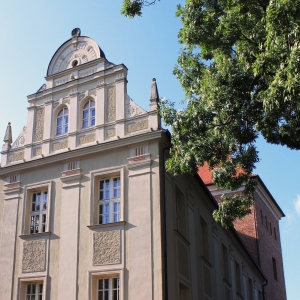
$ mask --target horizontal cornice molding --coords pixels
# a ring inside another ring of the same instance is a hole
[[[162,129],[157,131],[151,131],[125,137],[117,140],[109,141],[72,150],[51,155],[26,162],[23,162],[18,164],[2,167],[0,167],[0,177],[8,173],[23,171],[53,163],[55,163],[71,159],[78,159],[83,156],[85,156],[96,153],[101,152],[107,151],[115,149],[119,147],[127,147],[133,144],[140,143],[161,138],[164,133]]]

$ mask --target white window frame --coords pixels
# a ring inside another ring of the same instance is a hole
[[[47,225],[48,221],[48,208],[49,198],[48,190],[43,190],[41,191],[33,192],[31,195],[30,215],[29,232],[31,234],[42,233],[46,232]],[[39,195],[41,196],[40,202],[39,206],[37,201]],[[46,209],[42,209],[44,208],[45,199],[46,201]],[[38,223],[36,223],[36,219],[38,219]],[[38,210],[37,207],[41,207]],[[39,225],[34,225],[37,224]]]
[[[123,270],[121,269],[108,269],[110,270],[94,271],[96,270],[90,271],[89,272],[89,280],[90,286],[89,291],[89,300],[103,300],[101,298],[99,299],[98,295],[99,287],[99,280],[108,279],[109,281],[109,287],[107,291],[108,291],[109,295],[109,300],[113,300],[112,296],[113,286],[113,279],[118,277],[119,281],[119,298],[116,300],[122,300],[124,299],[123,292],[124,294],[123,284],[124,280],[123,275]]]
[[[108,297],[108,300],[119,300],[120,298],[120,280],[119,276],[116,275],[116,277],[99,278],[97,281],[98,285],[97,288],[97,300],[106,300]],[[103,288],[103,282],[107,282],[108,284],[107,288],[105,285]],[[101,295],[103,296],[99,296],[99,292],[103,292],[106,293]],[[117,291],[117,295],[115,298],[114,295],[114,291]],[[117,287],[115,287],[115,284],[117,280]],[[105,294],[109,295],[108,296],[106,299]],[[102,283],[102,287],[101,288],[100,283]]]
[[[46,296],[46,278],[45,276],[41,276],[39,277],[29,277],[19,278],[19,293],[18,300],[26,300],[27,295],[27,289],[28,285],[32,285],[34,284],[38,287],[34,296],[33,300],[39,300],[39,296],[42,296],[42,300],[46,299],[45,294]],[[40,292],[39,288],[42,284],[42,291]]]
[[[121,183],[120,176],[113,176],[105,178],[99,180],[98,199],[98,224],[104,224],[118,222],[120,221],[120,209]],[[117,206],[117,210],[115,212],[115,205]],[[117,186],[115,186],[115,182],[117,182]],[[106,185],[108,182],[108,188]],[[115,220],[115,216],[118,218]]]
[[[51,191],[52,181],[46,181],[35,184],[28,185],[24,187],[24,198],[23,221],[23,229],[22,231],[24,235],[33,234],[45,233],[49,232],[50,225],[49,223],[50,217],[51,195]],[[47,209],[38,212],[32,211],[32,201],[34,193],[43,193],[47,191],[48,196],[47,205]],[[46,215],[45,231],[41,231],[42,227],[41,222],[39,222],[39,232],[31,233],[31,216],[39,215],[40,220],[42,220],[42,214]]]
[[[91,198],[90,221],[90,225],[99,225],[104,224],[115,223],[111,217],[109,223],[99,223],[99,203],[108,203],[110,200],[112,204],[113,203],[119,202],[119,218],[118,222],[124,221],[124,166],[120,166],[116,168],[107,168],[98,170],[91,173]],[[115,178],[120,177],[120,197],[107,200],[100,200],[100,180],[111,179]],[[110,209],[109,213],[112,218],[113,216],[113,205],[110,205]]]
[[[69,126],[69,108],[67,106],[63,106],[57,113],[56,118],[56,135],[59,136],[68,133]],[[61,118],[62,118],[62,126],[61,124],[62,129],[62,133],[58,133],[58,119]],[[65,118],[67,115],[68,121],[66,122],[65,123]],[[61,111],[63,112],[62,116],[59,116],[59,115]],[[67,114],[64,113],[66,108],[67,112]],[[65,130],[65,129],[67,125],[67,130]]]
[[[86,101],[87,102],[83,105],[82,110],[82,129],[83,129],[95,126],[96,124],[96,103],[94,99],[92,98],[91,98]],[[89,102],[94,102],[94,105],[91,109],[90,104],[88,108],[85,108],[86,105],[89,104],[91,103]],[[85,111],[89,111],[88,112],[87,118],[84,118],[84,113]],[[87,126],[84,126],[84,122],[86,119],[88,123]],[[94,117],[92,116],[92,112],[94,109]],[[92,120],[94,120],[94,124],[92,124]]]
[[[40,300],[40,297],[38,296],[42,296],[42,300],[43,298],[43,283],[40,283],[30,282],[26,284],[25,291],[25,300],[27,300],[27,297],[30,296],[29,299],[32,300]],[[28,287],[30,286],[30,291],[28,291]],[[32,287],[34,286],[34,291],[32,291]]]
[[[130,148],[130,157],[135,157],[142,156],[149,153],[148,145],[147,143],[145,144],[138,144],[136,145],[132,148]]]

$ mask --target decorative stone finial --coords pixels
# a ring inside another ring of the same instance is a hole
[[[150,101],[151,103],[156,102],[160,101],[159,100],[158,90],[157,87],[156,80],[154,77],[152,80],[151,90],[150,97]]]
[[[9,145],[12,143],[12,136],[11,123],[9,122],[5,133],[4,142]]]
[[[72,37],[72,38],[76,38],[80,36],[81,35],[81,31],[80,28],[74,28],[71,33]]]

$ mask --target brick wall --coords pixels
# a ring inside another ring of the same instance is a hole
[[[260,262],[261,268],[268,280],[268,283],[265,287],[265,295],[266,299],[273,300],[285,300],[286,298],[285,282],[284,277],[283,264],[281,247],[279,227],[278,221],[257,193],[256,192],[254,196],[255,202],[255,209],[257,225],[257,230],[259,250]],[[277,276],[277,281],[274,277],[273,266],[272,258],[275,258],[276,262]],[[269,228],[271,223],[271,229]]]
[[[268,282],[264,289],[265,296],[265,300],[286,300],[286,293],[284,277],[282,254],[278,221],[257,193],[255,191],[254,198],[254,205],[251,209],[251,214],[241,219],[235,221],[234,226],[240,237],[254,260],[260,267]],[[276,259],[277,280],[274,278],[273,263],[272,258]],[[219,203],[220,199],[220,195],[214,195],[215,198]],[[235,193],[226,193],[227,197]],[[271,233],[270,224],[271,223],[272,232]]]

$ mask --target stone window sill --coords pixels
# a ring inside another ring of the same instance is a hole
[[[125,225],[126,223],[126,221],[118,221],[120,222],[115,222],[103,224],[92,225],[88,226],[87,227],[91,230],[102,228],[112,227],[117,226]]]
[[[20,235],[19,237],[22,239],[27,239],[37,237],[46,236],[50,236],[51,232],[45,232],[41,233],[29,234]]]

